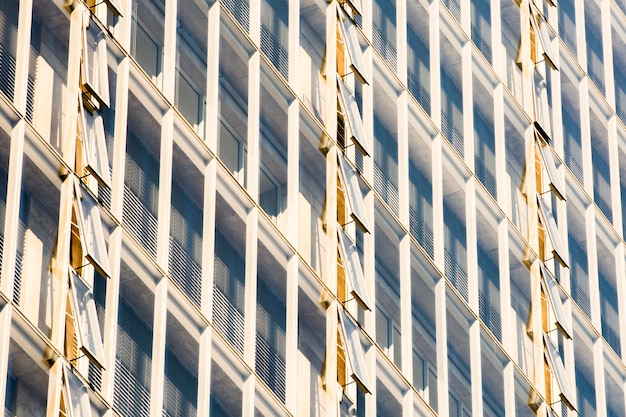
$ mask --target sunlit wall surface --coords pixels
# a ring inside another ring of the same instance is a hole
[[[0,0],[0,402],[3,416],[246,417],[266,416],[339,417],[553,417],[626,416],[626,172],[626,2],[622,0],[331,0]]]

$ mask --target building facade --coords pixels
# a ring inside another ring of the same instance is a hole
[[[423,417],[428,416],[626,416],[626,267],[626,4],[625,0],[331,0],[0,0],[0,400],[6,416],[169,416]]]

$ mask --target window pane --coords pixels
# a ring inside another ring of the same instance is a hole
[[[77,333],[79,346],[90,358],[96,362],[98,366],[104,367],[104,352],[99,324],[96,310],[96,306],[92,292],[74,270],[70,268],[70,280],[73,293],[72,293],[74,320],[77,327]]]
[[[564,311],[559,290],[551,275],[547,271],[541,262],[540,264],[540,270],[542,287],[544,292],[549,298],[551,306],[555,316],[556,325],[566,338],[571,338],[572,332],[572,327],[571,322]]]
[[[78,377],[66,367],[64,367],[65,384],[65,388],[67,396],[65,400],[66,411],[67,411],[69,417],[90,417],[92,416],[88,390]]]
[[[560,394],[562,399],[572,408],[576,409],[576,397],[571,389],[561,357],[556,347],[547,335],[543,335],[546,360],[547,359],[555,376],[561,392]]]
[[[552,212],[548,207],[542,197],[538,195],[537,199],[539,207],[539,212],[542,223],[552,243],[553,249],[553,253],[564,267],[568,267],[569,260],[560,236],[556,222],[552,214]]]
[[[363,349],[356,324],[349,318],[340,305],[337,304],[340,328],[340,332],[345,352],[351,368],[352,376],[362,390],[369,394],[368,386],[370,386]]]
[[[370,302],[358,252],[356,247],[341,227],[338,227],[339,246],[344,270],[351,284],[351,292],[363,309],[369,310]]]
[[[341,180],[346,200],[349,206],[350,214],[364,232],[368,232],[369,224],[366,214],[365,207],[361,191],[357,174],[345,159],[341,152],[337,152]]]

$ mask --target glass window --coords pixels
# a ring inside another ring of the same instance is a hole
[[[95,23],[88,19],[84,22],[83,37],[83,49],[82,53],[81,78],[83,87],[88,93],[92,95],[103,105],[108,107],[110,103],[109,96],[108,68],[107,59],[107,49],[105,32]]]
[[[568,380],[566,371],[559,353],[556,347],[547,335],[543,334],[544,346],[544,355],[554,374],[560,390],[560,395],[563,401],[572,409],[576,409],[576,397],[575,397]]]
[[[429,37],[429,16],[427,11],[420,2],[407,2],[407,86],[410,92],[427,114],[430,114],[431,109],[430,84],[430,64]]]
[[[134,0],[133,5],[134,9],[133,14],[132,30],[131,53],[137,62],[151,79],[160,86],[161,79],[162,65],[163,58],[164,16],[165,0]]]
[[[494,104],[491,86],[487,87],[481,82],[477,76],[473,76],[474,94],[474,111],[473,116],[475,173],[478,178],[492,196],[497,199],[496,151],[496,145],[494,129]]]
[[[207,74],[208,11],[205,5],[199,6],[200,2],[178,2],[176,45],[177,49],[175,95],[175,104],[185,118],[200,137],[205,138],[205,117]]]
[[[76,202],[75,209],[77,213],[79,229],[81,234],[81,242],[85,256],[102,275],[106,276],[110,276],[110,268],[101,217],[98,206],[95,200],[88,191],[81,192],[77,184],[76,186]]]
[[[248,117],[248,59],[251,47],[246,39],[235,30],[229,19],[223,19],[220,23],[219,69],[218,92],[219,127],[217,145],[217,153],[220,159],[239,182],[245,186],[245,171],[247,155]],[[244,4],[243,0],[236,3]]]
[[[287,218],[286,214],[288,209],[287,190],[289,180],[287,162],[289,143],[288,121],[289,117],[288,109],[294,97],[266,66],[263,64],[260,92],[260,102],[263,103],[260,110],[259,160],[259,203],[261,207],[274,223],[284,230],[287,226]]]
[[[69,275],[71,290],[72,290],[70,298],[72,307],[77,340],[80,349],[93,361],[100,367],[104,367],[104,351],[94,297],[92,292],[76,272],[74,269],[70,268]]]
[[[470,2],[471,18],[471,38],[488,62],[492,63],[491,30],[491,8],[489,0],[473,0]]]
[[[138,98],[131,93],[129,97],[129,114],[134,115],[129,120],[127,128],[125,175],[122,221],[131,233],[152,256],[156,259],[157,247],[159,184],[160,179],[159,166],[161,131],[159,121],[143,106]]]
[[[532,29],[537,40],[538,37],[542,50],[542,54],[548,65],[554,70],[558,70],[555,59],[556,55],[552,48],[550,37],[547,27],[547,23],[544,16],[540,12],[533,3],[531,3],[530,10],[530,20]]]
[[[552,213],[541,196],[537,195],[537,199],[539,208],[539,214],[543,225],[552,243],[553,248],[552,252],[560,263],[565,267],[568,267],[569,259],[563,243],[560,236],[557,225]]]
[[[351,375],[357,384],[364,392],[369,393],[369,388],[370,384],[366,366],[364,353],[356,323],[346,314],[342,307],[337,304],[337,308],[339,320],[339,331],[346,358],[350,366]]]
[[[0,0],[0,45],[3,45],[0,49],[0,89],[10,101],[14,99],[15,78],[17,47],[17,28],[19,16],[19,8],[20,2],[13,0]]]
[[[296,367],[298,376],[297,405],[295,415],[303,417],[324,417],[332,415],[331,411],[326,409],[325,399],[327,383],[325,378],[326,362],[326,340],[325,336],[327,329],[326,309],[318,300],[329,296],[326,290],[301,262],[299,268],[300,273],[298,279],[298,358]]]
[[[553,279],[549,274],[543,264],[541,262],[540,265],[541,285],[544,293],[549,299],[549,303],[555,316],[555,323],[564,336],[570,339],[572,334],[572,323],[565,313],[560,295],[559,289]]]
[[[342,113],[344,114],[344,118],[348,123],[350,130],[351,138],[355,145],[364,156],[368,156],[371,155],[371,149],[365,131],[357,103],[354,96],[340,76],[337,76],[337,81],[340,94],[339,94]]]
[[[371,2],[372,6],[372,44],[378,51],[386,63],[390,66],[393,71],[397,71],[397,55],[396,4],[396,0],[375,0]]]
[[[287,80],[289,76],[289,51],[289,1],[283,0],[261,0],[261,50],[269,59],[274,66]]]
[[[110,187],[111,183],[111,179],[103,119],[99,112],[94,110],[93,113],[80,104],[79,108],[81,128],[82,152],[85,167],[96,179],[103,187]]]
[[[117,339],[113,393],[113,408],[119,415],[138,416],[150,416],[153,341],[154,303],[154,295],[151,289],[144,282],[152,277],[141,276],[134,272],[123,260],[120,267],[120,293],[117,328]],[[163,375],[163,369],[156,371]]]
[[[165,358],[163,402],[163,417],[197,417],[198,388],[199,346],[197,339],[192,335],[196,329],[195,325],[187,321],[179,321],[170,311],[176,308],[173,303],[168,306],[167,324]]]
[[[274,257],[281,252],[274,241],[258,241],[257,276],[256,323],[255,356],[255,369],[259,376],[284,404],[286,397],[286,350],[287,346],[286,331],[286,292],[287,272],[286,257]],[[264,234],[261,230],[259,235]]]
[[[441,33],[441,43],[440,47],[442,68],[440,81],[441,85],[441,126],[442,132],[448,141],[463,158],[464,153],[464,137],[463,133],[464,119],[462,88],[462,74],[461,55],[450,40],[446,37],[445,33]]]
[[[191,160],[176,141],[173,145],[173,164],[171,196],[170,227],[168,271],[174,280],[197,307],[201,307],[203,230],[204,178],[201,171]]]
[[[363,309],[368,310],[370,309],[370,300],[368,294],[365,280],[357,248],[342,228],[338,227],[339,246],[344,270],[347,276],[351,286],[351,293],[356,299]]]
[[[349,207],[351,216],[362,230],[365,233],[369,232],[369,223],[367,219],[363,197],[361,191],[357,174],[348,163],[341,152],[337,152],[340,175],[346,201]]]
[[[214,271],[212,315],[212,320],[215,327],[237,352],[243,355],[244,349],[245,296],[246,240],[246,224],[233,208],[231,207],[227,198],[218,191],[215,201],[215,236]]]
[[[537,140],[536,144],[542,158],[543,164],[547,172],[550,186],[555,195],[562,200],[565,200],[565,188],[560,179],[553,156],[551,148],[545,143],[542,140]],[[535,135],[537,139],[539,139],[538,135],[537,131]]]
[[[68,417],[88,417],[92,416],[91,407],[88,391],[84,384],[82,382],[73,372],[69,370],[67,366],[64,365],[63,372],[65,383],[64,387],[66,414],[67,412]]]
[[[70,128],[74,131],[76,126],[69,126],[68,122],[70,118],[65,116],[75,111],[76,101],[65,99],[72,94],[68,90],[68,85],[69,31],[70,27],[68,13],[64,8],[48,2],[33,2],[32,6],[33,10],[32,28],[30,36],[29,65],[26,98],[26,119],[32,122],[42,137],[52,145],[58,153],[62,153],[63,137]],[[0,5],[0,9],[4,10],[4,5]]]
[[[369,77],[367,73],[361,47],[359,42],[356,27],[351,19],[340,9],[338,9],[339,14],[338,19],[338,24],[340,28],[342,39],[350,61],[350,67],[361,83],[367,84]]]
[[[537,130],[545,140],[549,143],[551,139],[552,133],[550,118],[550,109],[548,103],[547,80],[536,67],[532,74],[534,106],[534,112],[535,120],[534,124]]]
[[[123,7],[121,3],[121,0],[104,0],[110,10],[114,15],[119,16],[123,16]]]

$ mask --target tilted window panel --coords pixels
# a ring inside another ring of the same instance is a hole
[[[548,175],[550,187],[557,197],[562,200],[566,200],[565,195],[565,188],[558,174],[554,158],[550,147],[539,138],[539,133],[536,132],[537,141],[536,142],[537,147],[542,157],[542,161]]]
[[[79,347],[98,367],[103,368],[105,363],[104,356],[104,349],[97,314],[95,301],[92,292],[83,281],[74,269],[70,268],[69,277],[71,288],[71,292],[70,297],[76,331]]]
[[[368,294],[365,280],[357,248],[345,232],[342,227],[338,227],[339,248],[345,273],[351,286],[351,293],[355,298],[361,307],[366,310],[370,310],[370,299]]]
[[[66,415],[69,417],[91,417],[92,415],[91,407],[88,390],[82,382],[66,365],[63,369],[64,387],[63,391],[64,395],[64,400]]]
[[[345,6],[345,5],[349,6],[352,10],[354,15],[361,15],[362,13],[362,4],[361,0],[346,0],[341,4]]]
[[[361,47],[358,39],[358,35],[356,27],[354,23],[342,9],[338,8],[338,24],[340,28],[341,36],[350,60],[350,66],[354,73],[361,83],[368,84],[369,75],[367,73]]]
[[[97,24],[89,19],[87,19],[83,27],[83,36],[81,72],[81,80],[83,89],[92,95],[103,105],[108,107],[110,103],[108,73],[107,55],[106,34]]]
[[[548,65],[554,70],[558,70],[555,59],[556,55],[553,50],[552,47],[545,17],[540,13],[536,6],[531,2],[530,9],[530,22],[535,35],[539,40],[542,50],[542,54]]]
[[[103,119],[101,114],[96,111],[92,113],[79,103],[80,131],[80,135],[82,143],[82,154],[85,166],[89,173],[94,176],[100,185],[107,188],[111,188],[111,178],[109,161]]]
[[[564,365],[557,348],[546,334],[543,334],[544,350],[544,356],[553,372],[560,390],[560,396],[569,408],[576,410],[576,399],[575,394],[570,385]]]
[[[110,268],[101,218],[98,205],[96,201],[88,191],[80,192],[80,188],[76,183],[76,192],[75,209],[78,221],[78,225],[81,237],[81,244],[85,255],[89,261],[103,276],[110,277]]]
[[[123,16],[123,9],[122,5],[121,0],[104,0],[104,1],[113,14],[119,16]]]
[[[535,118],[534,125],[537,131],[546,142],[550,143],[552,134],[551,122],[550,121],[547,87],[545,78],[537,68],[535,68],[532,74],[534,115]]]
[[[347,120],[350,128],[351,138],[358,150],[365,156],[371,155],[371,149],[363,124],[358,105],[354,96],[340,76],[338,74],[337,79],[341,109],[344,116],[344,120]]]
[[[558,288],[552,277],[546,269],[543,264],[540,263],[541,285],[544,293],[548,296],[549,302],[555,316],[555,323],[559,330],[560,330],[564,337],[571,339],[573,334],[571,321],[567,316],[565,312]]]
[[[364,233],[369,233],[369,222],[367,218],[366,212],[357,174],[348,163],[341,152],[337,152],[340,176],[346,200],[349,206],[351,216]]]
[[[556,222],[552,213],[541,196],[537,194],[537,199],[539,210],[539,214],[541,221],[552,244],[553,249],[552,252],[557,259],[564,267],[569,268],[569,258],[562,240],[561,239]]]
[[[371,386],[367,370],[363,348],[361,343],[358,329],[356,324],[345,312],[342,307],[337,303],[337,308],[339,320],[339,331],[347,361],[350,367],[351,376],[364,393],[370,393]]]

